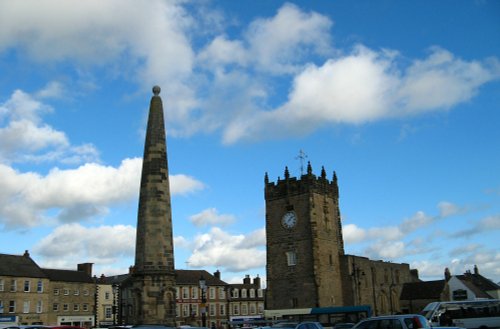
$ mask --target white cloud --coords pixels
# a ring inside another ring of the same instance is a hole
[[[455,258],[461,255],[473,253],[479,252],[477,251],[482,247],[478,244],[468,244],[466,245],[462,245],[458,247],[451,250],[450,250],[449,254],[450,256]]]
[[[376,239],[390,241],[401,239],[404,237],[399,227],[389,226],[385,227],[377,228],[372,228],[368,230],[368,234],[371,239]]]
[[[43,258],[43,267],[52,268],[72,268],[76,267],[75,259],[100,265],[116,263],[121,257],[133,258],[135,250],[135,237],[136,231],[134,227],[121,225],[111,226],[89,227],[84,227],[78,224],[68,224],[57,227],[53,232],[46,236],[35,245],[33,249],[35,253]]]
[[[175,248],[182,248],[186,249],[190,247],[190,243],[188,239],[182,236],[175,236],[174,239],[174,244]]]
[[[196,236],[194,243],[194,247],[193,252],[188,261],[191,267],[198,268],[209,266],[215,266],[231,272],[236,272],[264,266],[266,261],[265,250],[265,234],[263,229],[251,233],[247,236],[241,235],[232,235],[216,227],[211,229],[209,233]]]
[[[68,141],[64,133],[55,130],[47,125],[37,126],[32,122],[27,120],[20,120],[18,121],[11,121],[7,127],[0,128],[1,152],[4,155],[3,158],[12,158],[14,154],[19,152],[19,150],[25,150],[29,152],[37,151],[49,147],[68,147]]]
[[[190,221],[197,227],[209,225],[227,225],[232,223],[235,221],[235,217],[233,215],[221,214],[218,213],[217,209],[213,208],[208,208],[197,214],[191,216]]]
[[[110,77],[130,78],[148,88],[155,84],[162,85],[166,101],[175,109],[171,115],[174,119],[196,103],[189,85],[185,81],[190,77],[193,66],[194,55],[187,32],[195,21],[181,8],[182,1],[166,1],[156,0],[148,1],[147,5],[131,0],[111,0],[107,1],[91,0],[73,3],[54,0],[37,0],[17,1],[7,0],[0,2],[0,51],[11,48],[18,48],[36,63],[61,63],[67,61],[74,64],[77,71],[90,72],[89,68],[105,69]],[[55,95],[63,90],[54,84],[50,90],[46,89],[40,96]],[[90,75],[89,80],[94,80]]]
[[[410,233],[420,228],[428,225],[432,223],[435,219],[435,217],[430,216],[426,215],[423,211],[418,211],[418,212],[411,217],[411,218],[403,220],[404,221],[400,224],[401,230],[405,233]]]
[[[224,35],[215,37],[208,46],[199,53],[198,58],[200,62],[211,67],[217,67],[220,65],[224,65],[237,64],[244,67],[249,59],[248,53],[241,40],[229,40]]]
[[[326,54],[331,51],[330,42],[330,30],[332,23],[329,18],[316,12],[306,13],[300,10],[297,6],[287,3],[282,6],[274,17],[270,18],[259,18],[252,22],[249,27],[245,37],[250,47],[250,53],[256,62],[258,67],[273,73],[290,73],[294,72],[298,69],[297,65],[301,65],[305,56],[314,53]]]
[[[346,224],[348,225],[343,225],[342,230],[343,234],[343,238],[346,243],[353,243],[362,242],[366,237],[366,232],[364,229],[360,228],[354,224]]]
[[[59,82],[55,81],[53,81],[49,83],[44,88],[36,93],[36,97],[39,98],[60,98],[65,96],[65,89],[64,85]]]
[[[54,168],[45,176],[33,172],[21,173],[5,165],[0,164],[0,222],[7,228],[27,228],[44,224],[48,221],[57,220],[63,222],[71,222],[107,214],[108,208],[112,205],[126,202],[138,197],[142,159],[137,158],[123,160],[119,167],[106,166],[94,163],[88,163],[77,168],[65,170]],[[173,195],[184,194],[201,189],[204,185],[195,179],[184,175],[172,175],[171,180],[171,191]]]
[[[403,257],[406,253],[405,243],[402,241],[385,241],[381,240],[371,244],[365,251],[368,255],[371,255],[371,258],[378,259],[379,256],[382,259],[390,259],[392,260]]]
[[[331,19],[317,12],[307,12],[292,4],[285,3],[274,16],[258,18],[242,29],[245,33],[231,39],[221,31],[220,13],[210,12],[207,19],[217,23],[216,34],[211,41],[205,25],[207,18],[193,16],[202,13],[195,11],[186,12],[181,1],[150,0],[147,6],[132,0],[90,0],[74,4],[52,0],[0,1],[0,51],[16,48],[37,62],[60,63],[69,62],[75,64],[75,70],[93,84],[95,80],[92,69],[105,69],[107,78],[130,78],[146,89],[157,83],[163,87],[164,100],[169,109],[170,134],[183,136],[222,129],[223,143],[302,135],[326,125],[345,124],[362,124],[367,122],[449,109],[474,97],[482,85],[500,76],[500,66],[496,57],[485,61],[460,59],[448,51],[434,46],[425,59],[415,59],[406,66],[396,50],[373,50],[358,44],[350,54],[332,48]],[[61,83],[52,82],[38,93],[38,97],[61,97],[66,89]],[[275,88],[289,89],[288,99],[276,99]]]
[[[471,237],[471,236],[487,232],[493,232],[500,229],[500,215],[491,215],[474,222],[473,225],[466,229],[460,230],[455,232],[450,235],[453,237]]]
[[[452,53],[436,47],[431,50],[429,57],[424,60],[416,60],[406,71],[402,81],[398,96],[399,100],[404,104],[404,112],[411,113],[417,113],[431,111],[438,109],[446,110],[457,104],[471,99],[478,91],[479,86],[491,80],[499,77],[499,70],[498,63],[492,63],[493,67],[489,68],[486,63],[482,63],[478,61],[473,61],[467,62],[457,58]]]
[[[367,229],[361,228],[353,224],[347,224],[342,227],[344,241],[347,243],[356,243],[379,240],[390,241],[397,240],[403,238],[403,234],[398,227],[376,227]]]
[[[398,81],[390,73],[390,68],[392,57],[385,53],[376,53],[364,47],[360,47],[350,56],[343,57],[336,60],[329,60],[321,67],[311,65],[295,77],[293,87],[289,101],[284,110],[300,119],[311,121],[326,120],[333,122],[342,122],[357,123],[364,122],[387,115],[389,96]]]
[[[0,106],[0,114],[6,118],[13,121],[26,120],[35,123],[39,123],[41,114],[46,113],[52,112],[54,110],[49,106],[45,105],[30,95],[20,90],[15,90],[8,100]]]
[[[259,71],[274,74],[289,74],[295,72],[303,65],[305,56],[312,54],[327,54],[332,51],[329,30],[333,24],[328,17],[314,12],[308,13],[300,10],[297,6],[288,3],[283,5],[273,17],[267,18],[259,18],[250,23],[241,40],[229,40],[226,35],[216,36],[200,53],[198,57],[201,63],[208,65],[208,69],[219,68],[224,65],[236,64],[238,68],[248,67],[251,65]]]
[[[238,247],[243,248],[256,248],[261,247],[266,245],[266,233],[264,228],[262,228],[249,233],[249,234],[245,236],[243,240],[238,244]]]
[[[0,8],[0,20],[2,28],[0,30],[0,49],[16,46],[25,49],[34,59],[42,61],[59,61],[67,59],[75,59],[85,63],[102,63],[113,59],[123,52],[130,51],[136,56],[147,59],[145,69],[164,68],[162,72],[169,75],[174,72],[181,72],[190,69],[191,53],[189,45],[183,33],[183,28],[189,25],[190,19],[176,1],[150,1],[147,6],[133,1],[113,0],[104,2],[96,0],[91,0],[79,3],[62,3],[56,0],[30,1],[7,1],[2,2]],[[25,24],[17,24],[21,20]]]
[[[436,262],[425,260],[415,261],[410,263],[410,267],[414,269],[418,269],[420,279],[427,280],[444,279],[444,271],[447,266],[454,274],[453,268],[450,268],[450,266]]]
[[[485,231],[500,230],[500,215],[497,215],[493,216],[489,216],[481,220],[478,224],[479,228]]]
[[[59,161],[66,163],[80,163],[83,161],[96,161],[98,158],[98,153],[94,146],[90,144],[86,144],[79,146],[72,146],[64,132],[59,131],[44,123],[42,119],[42,115],[53,111],[51,107],[41,102],[34,97],[20,90],[16,90],[6,102],[0,105],[0,161],[5,163],[16,162],[25,162],[29,161],[36,162]],[[45,94],[46,89],[54,89],[50,86],[35,94]],[[55,91],[49,92],[54,96]]]
[[[29,202],[35,205],[43,207],[66,207],[78,203],[99,205],[131,199],[132,196],[136,195],[139,189],[139,177],[142,160],[138,158],[123,160],[118,168],[91,163],[84,164],[76,169],[61,170],[57,168],[50,171],[48,175],[37,182],[26,193]]]
[[[473,271],[474,266],[478,266],[480,274],[488,278],[498,277],[500,265],[500,252],[497,250],[485,248],[484,246],[474,244],[470,244],[463,247],[456,248],[450,252],[450,256],[457,255],[449,261],[444,262],[438,259],[434,260],[420,260],[411,262],[411,268],[415,268],[419,270],[420,277],[426,280],[444,279],[444,272],[445,268],[449,268],[451,275],[460,275],[468,271]]]
[[[281,106],[271,111],[263,111],[237,117],[228,124],[224,132],[224,143],[232,143],[242,140],[260,139],[264,136],[271,138],[309,133],[318,128],[327,124],[360,124],[376,120],[420,114],[431,111],[442,111],[469,100],[477,93],[480,86],[500,77],[500,66],[497,60],[467,62],[457,58],[447,51],[439,48],[433,48],[430,55],[424,60],[416,60],[404,70],[400,69],[397,53],[393,51],[375,51],[359,45],[351,54],[328,60],[321,66],[311,64],[294,77],[293,86],[288,96],[288,101]]]
[[[97,163],[99,153],[92,144],[71,145],[65,133],[54,129],[43,122],[42,115],[54,110],[32,96],[17,89],[4,104],[0,104],[0,223],[7,229],[29,228],[59,221],[64,223],[73,222],[106,215],[111,205],[128,201],[138,195],[142,158],[124,159],[118,167],[107,166]],[[46,176],[33,172],[20,172],[7,165],[13,161],[38,163],[44,161],[58,161],[66,165],[76,165],[86,163],[73,169],[65,169],[53,168]],[[186,174],[170,175],[171,191],[173,195],[187,194],[204,188],[204,184]],[[62,87],[57,84],[50,84],[35,95],[50,97],[58,96]]]
[[[204,189],[205,185],[203,183],[188,175],[180,174],[170,175],[169,177],[171,193],[174,195],[184,195]]]
[[[440,209],[440,215],[438,215],[442,218],[452,216],[461,213],[465,210],[452,203],[444,201],[443,201],[438,204],[439,211]]]
[[[428,226],[439,220],[458,214],[466,212],[468,210],[464,207],[460,207],[452,203],[445,201],[440,201],[437,206],[439,211],[439,214],[435,216],[430,216],[421,211],[416,212],[411,218],[405,219],[403,221],[400,225],[401,230],[406,234],[408,234],[418,229],[423,227]]]

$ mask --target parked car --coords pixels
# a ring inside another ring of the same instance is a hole
[[[142,324],[138,325],[134,325],[130,328],[133,329],[176,329],[175,327],[171,327],[159,324]]]
[[[299,324],[296,322],[278,322],[274,324],[273,323],[272,328],[277,329],[295,329],[295,327]]]
[[[349,329],[353,327],[354,327],[355,323],[337,323],[331,328],[336,329]]]
[[[421,315],[415,314],[406,314],[404,315],[396,315],[380,316],[368,318],[361,321],[356,324],[352,329],[421,329],[430,329],[430,326],[426,318]]]
[[[323,326],[318,322],[306,321],[298,323],[296,322],[279,322],[272,325],[271,329],[323,329]]]
[[[465,328],[453,327],[431,327],[428,321],[424,316],[416,314],[406,314],[402,315],[394,315],[380,316],[368,318],[361,321],[356,324],[352,329],[463,329]]]
[[[297,329],[323,329],[323,326],[318,322],[301,322],[294,328]]]

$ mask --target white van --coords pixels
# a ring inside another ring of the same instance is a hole
[[[482,300],[464,301],[436,302],[428,304],[421,313],[427,318],[432,326],[455,326],[470,329],[477,329],[500,328],[500,300],[496,299],[480,299]]]

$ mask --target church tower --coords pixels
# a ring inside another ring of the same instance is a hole
[[[319,177],[313,174],[311,164],[308,163],[307,172],[299,178],[291,177],[286,167],[283,179],[278,178],[277,182],[270,182],[266,172],[265,181],[267,260],[267,285],[266,310],[319,307],[343,305],[341,257],[345,254],[341,225],[337,178],[335,172],[330,182],[323,167]]]
[[[161,87],[155,86],[150,104],[145,143],[139,199],[136,242],[135,265],[132,270],[131,277],[133,300],[133,324],[162,324],[175,327],[175,280],[171,206],[165,130],[162,100],[159,95]]]

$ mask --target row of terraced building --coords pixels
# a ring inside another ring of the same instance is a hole
[[[78,264],[76,270],[49,269],[39,267],[26,251],[23,255],[0,254],[0,324],[15,323],[21,325],[41,324],[46,325],[75,325],[87,328],[108,326],[129,323],[132,310],[128,298],[127,281],[131,278],[129,274],[107,277],[103,276],[97,277],[92,275],[92,263]],[[241,284],[229,284],[221,280],[219,271],[212,274],[204,270],[176,270],[176,325],[184,325],[201,326],[203,317],[208,327],[226,327],[229,322],[262,317],[264,310],[264,291],[259,277],[251,278],[247,275]],[[200,288],[200,277],[206,281],[206,290]],[[202,310],[206,308],[206,313],[202,316]],[[202,299],[206,300],[203,307]]]

